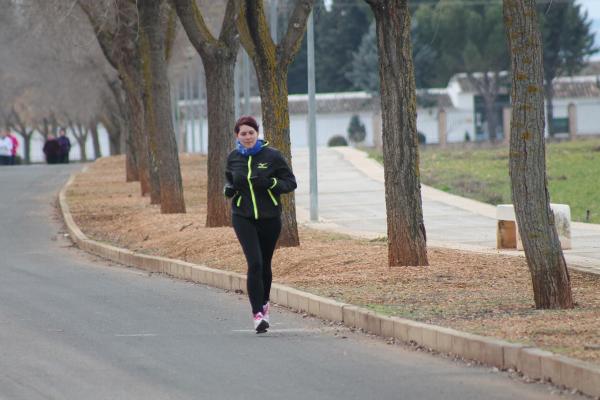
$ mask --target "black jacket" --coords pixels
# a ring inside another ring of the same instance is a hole
[[[257,219],[278,217],[281,213],[280,195],[294,190],[297,186],[295,178],[284,157],[278,150],[270,147],[265,143],[260,151],[253,156],[243,156],[236,150],[232,151],[227,158],[226,173],[226,185],[223,193],[232,200],[232,213],[248,218]]]

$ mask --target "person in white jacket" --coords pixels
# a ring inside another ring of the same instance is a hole
[[[8,136],[7,130],[0,130],[0,165],[12,165],[12,156],[13,144],[12,140]]]

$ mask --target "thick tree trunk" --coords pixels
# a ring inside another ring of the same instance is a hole
[[[554,137],[555,133],[556,133],[553,121],[554,117],[553,116],[553,101],[554,91],[553,87],[552,82],[546,82],[544,86],[544,90],[546,102],[546,117],[548,129],[548,133],[550,137]]]
[[[263,131],[265,139],[282,153],[292,169],[290,130],[287,81],[287,67],[274,69],[265,64],[256,69],[261,99]],[[294,192],[282,196],[282,230],[278,245],[285,247],[291,247],[300,245],[296,218],[295,197]]]
[[[416,90],[410,38],[410,14],[407,0],[383,0],[379,1],[368,1],[373,10],[376,21],[377,37],[380,61],[379,66],[381,85],[382,118],[383,126],[383,148],[388,240],[388,261],[390,266],[415,266],[428,265],[425,228],[423,221],[422,203],[420,190],[418,141],[416,123]]]
[[[225,161],[229,152],[234,146],[234,138],[233,127],[235,123],[234,108],[234,75],[235,57],[209,63],[205,63],[207,98],[211,100],[207,102],[208,122],[208,161],[207,210],[206,227],[231,226],[231,208],[229,203],[223,195],[223,188],[225,184],[225,176],[224,169]]]
[[[228,201],[223,197],[222,192],[225,182],[225,160],[234,143],[233,127],[235,123],[234,106],[234,69],[239,46],[235,24],[240,6],[240,0],[228,0],[218,40],[211,34],[197,5],[196,0],[173,0],[179,18],[190,40],[202,58],[206,76],[207,99],[208,125],[208,159],[207,212],[206,227],[231,226],[231,209]]]
[[[147,123],[146,128],[148,134],[151,153],[156,159],[156,163],[160,185],[160,197],[161,213],[186,213],[182,181],[177,146],[171,116],[170,93],[167,76],[165,44],[165,31],[161,15],[161,8],[162,0],[145,0],[138,2],[140,22],[142,64],[144,85],[144,97],[145,109],[148,114],[146,118]]]
[[[98,128],[97,130],[98,122],[94,121],[90,123],[90,131],[92,138],[93,147],[94,153],[94,158],[97,159],[102,157],[99,139]]]
[[[536,309],[573,308],[573,303],[569,275],[556,230],[553,213],[550,208],[546,173],[544,139],[543,59],[541,37],[538,24],[535,0],[504,0],[504,18],[512,65],[512,97],[513,101],[510,142],[510,174],[513,200],[519,232],[521,236],[528,266],[531,271]]]
[[[144,133],[144,111],[142,91],[142,82],[135,67],[128,68],[129,71],[120,74],[123,81],[126,100],[129,111],[128,125],[129,125],[128,133],[127,160],[127,165],[133,162],[137,162],[137,167],[140,184],[141,195],[145,196],[150,194],[150,178],[147,143],[146,136]]]
[[[20,132],[19,133],[23,139],[23,160],[25,164],[31,164],[31,141],[32,135],[30,134],[24,134]]]

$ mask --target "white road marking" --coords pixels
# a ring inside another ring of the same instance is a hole
[[[158,336],[157,334],[149,333],[142,333],[138,334],[117,334],[114,336],[119,337],[153,337]]]

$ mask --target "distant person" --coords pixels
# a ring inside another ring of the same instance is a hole
[[[49,134],[43,148],[43,151],[45,155],[47,164],[56,164],[60,162],[60,153],[61,155],[60,145],[57,139],[51,134]]]
[[[226,184],[224,190],[225,196],[232,199],[232,223],[237,237],[245,255],[248,267],[247,278],[247,290],[252,309],[254,328],[257,333],[265,332],[269,326],[269,301],[272,278],[271,261],[281,229],[281,194],[292,192],[297,186],[295,178],[284,157],[278,150],[268,146],[267,142],[258,139],[258,124],[252,116],[243,116],[237,122],[234,129],[237,138],[236,147],[228,156],[226,167]]]
[[[11,159],[11,165],[16,165],[17,153],[18,148],[19,146],[19,142],[15,135],[11,133],[13,132],[8,131],[8,136],[11,140],[13,144]]]
[[[59,163],[63,163],[68,164],[69,162],[69,153],[71,148],[71,144],[69,139],[66,135],[66,131],[64,128],[60,128],[58,134],[59,135],[57,140],[59,144],[60,148],[59,159]]]
[[[12,157],[13,144],[12,140],[8,136],[8,132],[5,130],[0,130],[0,165],[11,165]]]

